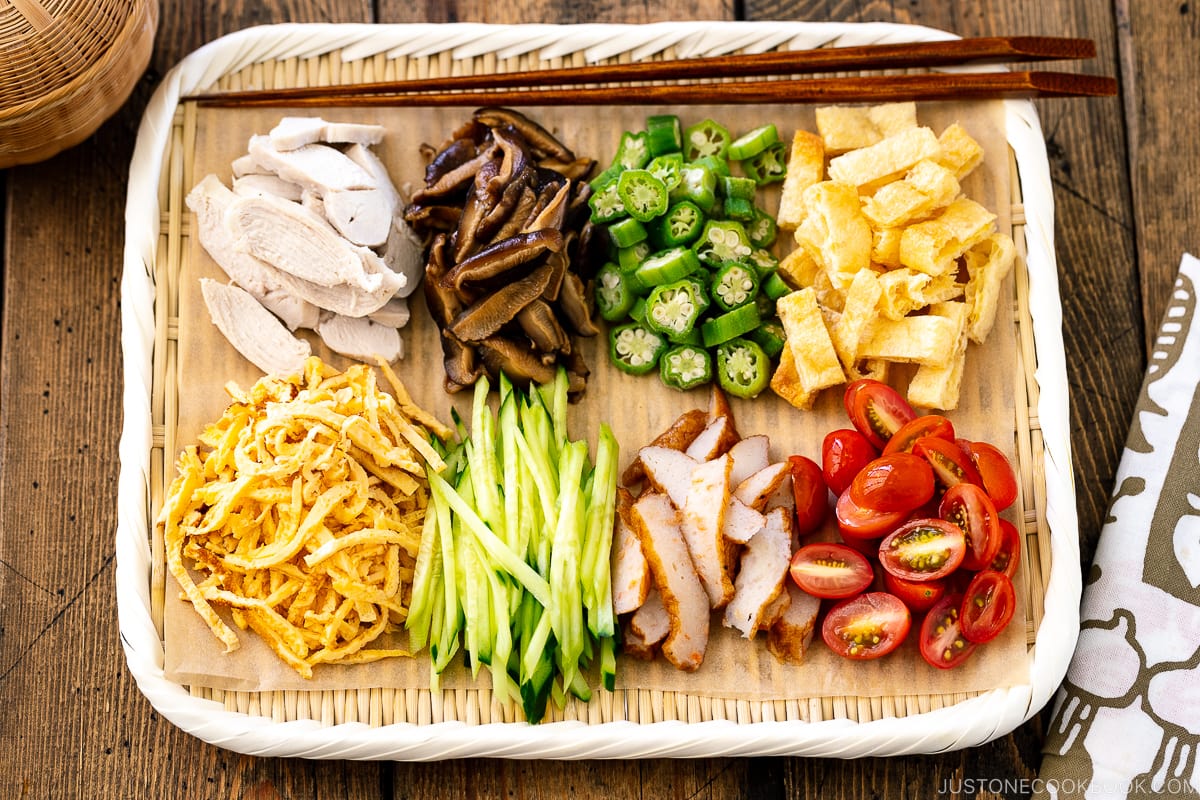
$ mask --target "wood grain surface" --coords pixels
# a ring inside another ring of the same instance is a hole
[[[610,0],[260,0],[164,0],[152,65],[126,106],[83,145],[41,164],[0,172],[3,268],[0,361],[0,790],[8,798],[231,798],[249,800],[284,798],[840,798],[1027,797],[1039,765],[1042,733],[1040,718],[984,747],[943,755],[850,761],[784,758],[609,762],[452,761],[428,764],[301,761],[245,757],[200,742],[158,717],[128,674],[117,633],[113,542],[121,415],[120,289],[125,184],[138,120],[155,84],[176,61],[205,42],[247,26],[273,22],[644,22],[675,19],[894,21],[947,29],[964,36],[1039,34],[1093,38],[1100,55],[1078,69],[1119,78],[1122,98],[1038,101],[1051,160],[1083,565],[1090,561],[1146,361],[1147,348],[1184,249],[1198,252],[1200,115],[1200,4],[1186,0],[965,0],[951,3],[890,0],[669,0],[653,3]],[[974,794],[955,791],[971,778]]]

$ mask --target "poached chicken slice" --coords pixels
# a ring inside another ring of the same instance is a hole
[[[291,334],[282,323],[247,292],[233,285],[202,278],[200,282],[203,297],[213,322],[231,344],[246,358],[268,375],[287,375],[302,372],[304,361],[312,354],[309,344]]]
[[[672,665],[686,671],[695,671],[702,664],[709,637],[710,611],[708,596],[694,568],[679,523],[679,516],[668,497],[655,493],[642,495],[635,503],[632,512],[635,530],[641,542],[657,588],[670,621],[670,630],[662,645],[662,652]]]

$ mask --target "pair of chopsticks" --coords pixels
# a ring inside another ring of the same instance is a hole
[[[1009,97],[1111,96],[1118,92],[1114,78],[1049,71],[958,72],[795,79],[774,76],[1086,59],[1096,56],[1093,40],[1049,37],[986,37],[943,41],[744,54],[699,58],[441,77],[384,82],[198,94],[184,97],[206,106],[463,106],[486,105],[627,105],[881,102],[885,101]],[[695,83],[708,78],[771,78],[767,79]]]

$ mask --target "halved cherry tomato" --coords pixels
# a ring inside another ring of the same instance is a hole
[[[822,449],[822,468],[826,485],[837,495],[841,495],[850,484],[856,474],[871,461],[878,457],[879,453],[861,433],[852,429],[838,429],[828,433],[823,440]]]
[[[917,417],[916,413],[903,397],[894,389],[886,384],[872,379],[861,379],[848,384],[843,397],[844,406],[854,427],[868,439],[874,447],[882,451],[889,439],[906,423]]]
[[[985,491],[977,485],[961,483],[946,491],[939,506],[939,516],[961,528],[967,541],[967,551],[962,563],[965,569],[976,571],[988,567],[995,558],[1001,543],[1001,536],[998,512]]]
[[[891,437],[883,451],[884,455],[896,452],[912,452],[913,446],[918,439],[927,436],[933,436],[953,442],[956,440],[953,425],[950,420],[943,416],[934,414],[927,414],[915,418],[903,426]]]
[[[901,599],[910,610],[915,613],[922,613],[929,610],[946,593],[946,584],[943,580],[925,581],[913,581],[900,578],[885,571],[883,575],[886,589]]]
[[[907,512],[924,504],[933,497],[935,486],[933,473],[926,459],[907,453],[900,452],[886,455],[872,461],[856,475],[849,489],[852,498],[859,506],[878,511],[900,511]]]
[[[820,598],[839,599],[851,597],[865,591],[874,581],[874,571],[867,558],[847,545],[827,542],[804,545],[795,551],[789,569],[792,580],[802,589],[810,594]]]
[[[788,458],[797,522],[797,535],[804,536],[820,528],[827,516],[829,503],[828,492],[821,469],[815,462],[805,456],[793,455]]]
[[[931,665],[940,669],[950,669],[966,661],[977,645],[962,636],[960,625],[960,610],[963,595],[959,594],[947,594],[928,611],[923,621],[919,635],[919,647],[922,657]]]
[[[1001,518],[999,523],[1000,529],[1000,546],[989,568],[1007,575],[1010,579],[1014,579],[1021,559],[1021,543],[1019,531],[1012,523],[1005,519]]]
[[[1012,619],[1016,605],[1015,591],[1011,580],[1003,573],[986,570],[977,574],[968,586],[960,607],[960,627],[962,635],[970,641],[980,644],[996,638]]]
[[[866,660],[880,657],[895,650],[906,637],[911,626],[911,615],[907,607],[895,596],[882,592],[869,592],[839,603],[828,612],[822,626],[822,637],[831,650],[847,658],[858,660]]]
[[[880,544],[880,561],[886,571],[900,578],[917,581],[935,580],[950,574],[962,563],[966,548],[965,538],[962,529],[951,523],[940,519],[928,518],[910,521],[886,536]]]
[[[844,538],[867,539],[877,539],[884,536],[903,522],[906,517],[906,512],[884,512],[868,509],[855,503],[851,496],[851,492],[848,488],[839,497],[835,507],[835,514],[840,531]]]
[[[1012,465],[1002,451],[990,443],[958,439],[958,445],[969,455],[981,478],[981,484],[993,501],[997,509],[1002,511],[1012,505],[1018,495],[1018,485]]]
[[[971,483],[982,486],[982,479],[970,459],[956,443],[934,436],[919,438],[914,444],[913,453],[927,459],[937,479],[944,487],[949,488],[961,483]]]

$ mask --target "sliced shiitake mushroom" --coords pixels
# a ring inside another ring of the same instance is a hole
[[[480,299],[463,310],[449,326],[454,336],[465,342],[480,341],[496,333],[515,318],[526,306],[535,301],[544,290],[551,276],[551,267],[544,263],[525,277],[510,283],[492,292],[482,295]]]
[[[560,291],[558,303],[568,322],[577,334],[587,337],[596,335],[600,332],[593,319],[589,294],[582,280],[576,273],[568,271],[564,277]]]
[[[552,362],[558,354],[569,354],[572,349],[569,337],[549,304],[539,299],[534,299],[516,315],[516,320],[521,329],[539,351],[549,356]]]
[[[554,366],[543,363],[536,352],[527,346],[501,336],[494,336],[478,343],[477,347],[479,355],[491,377],[497,380],[501,372],[507,375],[514,383],[524,385],[530,382],[547,383],[555,378],[556,370]]]
[[[522,134],[535,154],[540,158],[553,158],[559,161],[575,161],[574,153],[542,126],[519,112],[509,108],[485,107],[477,110],[474,114],[474,119],[488,125],[494,129],[503,126],[511,126]]]
[[[550,228],[523,234],[519,234],[486,247],[452,267],[442,279],[444,283],[455,288],[461,288],[468,282],[490,279],[520,265],[532,261],[547,252],[557,252],[563,248],[563,237],[561,232]]]

